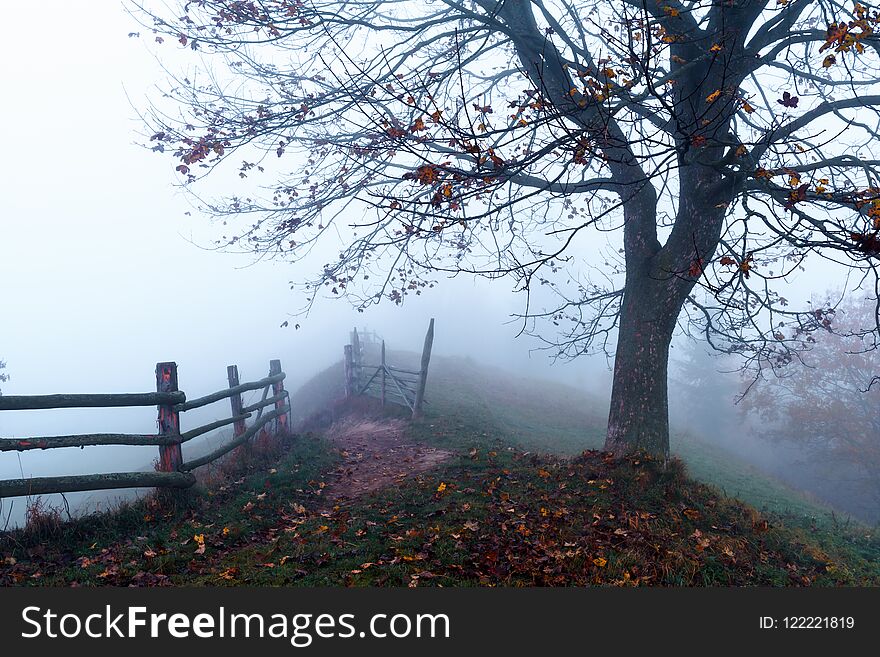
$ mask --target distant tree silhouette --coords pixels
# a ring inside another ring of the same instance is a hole
[[[713,351],[704,342],[690,342],[690,348],[675,349],[670,359],[670,394],[679,410],[676,419],[688,429],[697,432],[700,439],[718,442],[723,442],[736,432],[740,424],[740,414],[735,404],[740,392],[739,362],[733,357]]]
[[[853,300],[839,305],[834,317],[836,331],[814,336],[815,343],[810,351],[803,354],[803,363],[766,371],[750,384],[748,392],[741,403],[743,409],[761,420],[761,436],[768,440],[782,441],[801,446],[805,454],[830,466],[843,464],[860,472],[863,485],[868,487],[880,503],[880,385],[876,382],[880,369],[880,353],[874,336],[863,332],[860,328],[877,317],[876,298]]]

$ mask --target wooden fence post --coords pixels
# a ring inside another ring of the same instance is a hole
[[[434,318],[431,318],[428,330],[425,337],[421,361],[421,366],[418,385],[415,398],[412,417],[415,419],[421,416],[428,370],[434,335]]]
[[[275,434],[286,434],[289,430],[290,423],[289,420],[289,411],[280,415],[275,421]],[[280,359],[274,359],[270,361],[270,368],[269,375],[271,376],[283,373]],[[283,380],[272,384],[272,388],[273,396],[276,396],[284,392]],[[279,411],[288,404],[286,399],[281,399],[275,402],[275,411]]]
[[[362,349],[358,332],[356,326],[352,332],[351,338],[352,343],[353,380],[358,383],[361,379],[362,374],[363,356]]]
[[[242,409],[243,405],[241,395],[242,394],[239,393],[230,395],[231,408],[233,417],[242,415]],[[228,383],[230,388],[238,386],[240,382],[237,365],[231,365],[227,367]],[[242,419],[234,422],[234,438],[241,436],[246,430],[246,421]]]
[[[348,398],[352,397],[354,393],[353,388],[353,375],[352,368],[353,370],[352,355],[352,345],[344,345],[344,364],[345,386],[345,397]]]
[[[381,406],[384,410],[386,402],[386,354],[385,341],[382,339],[381,346]]]
[[[177,366],[175,362],[161,362],[156,364],[156,390],[161,393],[178,391],[178,381]],[[158,436],[171,436],[180,434],[179,415],[172,404],[159,404],[158,409]],[[159,450],[159,470],[165,472],[174,472],[180,470],[183,461],[181,445],[177,443],[169,445],[160,445]]]

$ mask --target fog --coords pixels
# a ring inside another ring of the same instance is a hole
[[[288,283],[308,273],[275,261],[254,262],[250,256],[215,252],[209,248],[219,231],[193,207],[191,198],[177,189],[170,162],[138,146],[138,111],[163,74],[143,40],[126,36],[138,28],[119,6],[106,3],[43,2],[39,29],[23,29],[33,24],[32,7],[19,3],[8,4],[0,30],[0,54],[4,62],[3,96],[4,156],[0,162],[0,214],[2,218],[0,354],[12,379],[0,385],[4,395],[103,392],[148,392],[155,389],[155,363],[177,361],[180,387],[191,399],[227,386],[226,365],[237,364],[243,381],[265,377],[270,359],[281,358],[290,391],[340,358],[352,326],[366,326],[380,333],[394,349],[420,350],[428,318],[436,318],[435,354],[466,356],[522,374],[565,382],[606,400],[610,393],[610,367],[603,357],[553,363],[536,339],[518,335],[521,326],[510,317],[523,310],[524,299],[504,280],[440,279],[440,285],[398,307],[389,304],[359,314],[343,302],[321,299],[307,317],[292,316],[303,302]],[[155,408],[1,412],[0,434],[3,438],[106,432],[150,433],[156,430]],[[150,469],[156,448],[93,447],[0,454],[0,478]],[[730,398],[695,412],[678,396],[672,396],[673,419],[679,429],[706,436],[777,473],[793,466],[792,454],[768,447],[741,426]],[[74,511],[107,506],[107,494],[67,495]],[[0,526],[22,522],[24,501],[4,499]],[[184,415],[182,430],[224,415],[214,406]],[[718,431],[718,404],[732,415]]]
[[[583,383],[594,381],[581,366],[551,369],[545,357],[528,353],[537,343],[514,339],[519,327],[509,323],[511,313],[521,310],[521,300],[500,285],[462,279],[447,281],[422,298],[360,315],[343,302],[320,301],[308,317],[290,317],[304,302],[288,286],[297,273],[285,265],[209,250],[218,230],[194,210],[188,197],[175,189],[171,166],[136,144],[139,125],[136,107],[159,79],[160,67],[141,41],[126,35],[136,27],[119,6],[49,2],[39,40],[17,27],[31,20],[24,6],[9,6],[0,44],[4,61],[21,63],[6,70],[3,97],[17,100],[3,105],[6,155],[1,162],[3,233],[0,278],[3,282],[3,310],[0,322],[0,354],[12,379],[1,386],[5,395],[102,392],[147,392],[155,389],[155,363],[170,360],[178,362],[180,387],[192,398],[227,386],[226,365],[237,364],[243,381],[265,377],[270,359],[281,358],[290,390],[340,358],[351,327],[367,325],[382,334],[394,348],[419,350],[429,317],[437,319],[436,353],[478,354],[481,361]],[[5,438],[105,432],[151,433],[156,428],[155,408],[2,412],[0,434]],[[0,454],[0,479],[151,468],[156,448],[119,446]],[[184,414],[183,429],[223,416],[216,405]],[[72,506],[104,504],[104,493],[67,495]],[[23,500],[13,500],[12,525],[24,510]],[[4,500],[2,527],[12,501]]]

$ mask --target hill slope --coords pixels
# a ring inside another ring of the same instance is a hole
[[[525,450],[562,455],[574,456],[586,449],[600,450],[604,443],[607,418],[607,403],[564,384],[519,377],[503,370],[480,365],[468,359],[441,358],[432,363],[426,396],[431,403],[428,414],[457,420],[464,428],[470,423],[485,425],[509,442]],[[831,520],[832,508],[784,483],[717,445],[701,441],[698,437],[672,433],[671,453],[682,459],[695,478],[762,510],[802,520]],[[399,353],[398,358],[415,363],[416,355]]]
[[[216,478],[174,503],[148,501],[111,516],[94,516],[75,523],[44,523],[0,540],[0,584],[175,585],[392,585],[396,586],[547,585],[880,585],[880,541],[864,526],[840,527],[817,506],[702,445],[681,442],[679,449],[706,477],[723,476],[764,503],[764,513],[690,478],[678,460],[667,467],[646,458],[615,459],[590,448],[601,444],[604,420],[597,404],[568,387],[522,379],[466,360],[435,358],[430,373],[426,417],[415,424],[400,421],[401,409],[380,410],[368,400],[333,404],[339,383],[332,367],[293,395],[313,432],[298,436],[267,458],[244,458],[226,479]],[[395,362],[407,367],[406,355],[394,354]]]

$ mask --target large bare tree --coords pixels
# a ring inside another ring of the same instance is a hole
[[[425,0],[305,0],[225,1],[193,0],[173,9],[141,6],[134,11],[164,47],[179,47],[199,59],[170,87],[145,116],[151,148],[172,155],[183,182],[199,193],[200,178],[218,179],[231,190],[226,198],[205,201],[206,210],[230,223],[221,245],[306,262],[314,245],[329,241],[334,256],[318,266],[308,294],[341,294],[363,306],[386,299],[396,303],[432,284],[438,271],[513,278],[526,296],[524,327],[541,333],[565,356],[614,350],[614,377],[606,447],[619,453],[639,449],[668,454],[667,364],[670,342],[677,323],[708,338],[715,348],[778,364],[791,360],[813,331],[830,327],[829,308],[795,308],[779,291],[792,272],[822,257],[857,273],[851,280],[876,295],[880,216],[875,148],[880,104],[877,10],[835,0]]]

